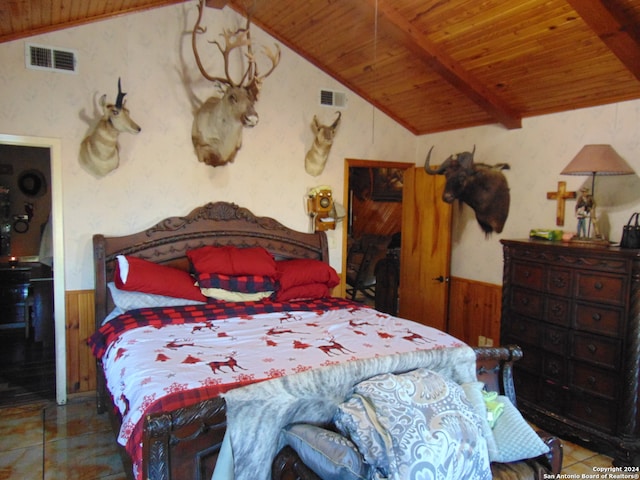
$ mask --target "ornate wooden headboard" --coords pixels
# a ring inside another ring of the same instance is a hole
[[[277,259],[300,258],[311,258],[329,262],[327,239],[324,232],[308,233],[293,230],[285,226],[273,218],[256,216],[250,211],[235,204],[226,202],[215,202],[196,208],[185,217],[170,217],[143,231],[124,236],[112,237],[96,234],[93,238],[95,278],[95,295],[96,321],[98,325],[114,307],[106,284],[113,278],[116,255],[131,255],[158,263],[188,270],[188,261],[185,254],[188,250],[207,245],[220,246],[232,245],[240,247],[264,247]]]

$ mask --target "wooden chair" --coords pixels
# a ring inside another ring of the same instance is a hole
[[[376,283],[375,267],[378,262],[386,257],[390,237],[386,236],[365,234],[359,239],[354,241],[350,247],[347,256],[347,271],[346,282],[348,286],[345,290],[352,300],[355,300],[359,291],[367,298],[374,300]]]

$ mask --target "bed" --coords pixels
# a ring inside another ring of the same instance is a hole
[[[488,387],[515,400],[510,365],[522,355],[518,348],[473,349],[443,332],[382,313],[356,303],[327,295],[338,280],[328,269],[328,250],[326,234],[297,232],[268,217],[260,217],[232,203],[217,202],[198,207],[185,217],[170,217],[139,233],[116,237],[94,235],[96,333],[88,341],[97,359],[97,412],[109,412],[123,455],[123,462],[131,478],[168,479],[225,477],[225,469],[235,471],[236,478],[304,478],[302,461],[277,437],[284,425],[301,422],[327,424],[335,407],[359,381],[386,372],[403,372],[429,367],[461,382],[482,379]],[[172,293],[194,267],[203,297],[196,293]],[[558,473],[558,440],[550,439],[545,471]],[[268,285],[269,272],[262,271],[264,250],[277,266],[278,285]],[[123,284],[123,271],[144,286],[143,302],[135,285]],[[218,269],[221,250],[228,256],[223,271]],[[166,304],[166,298],[189,297],[189,301]],[[256,257],[234,257],[238,251],[256,253]],[[215,251],[215,267],[211,267],[210,251]],[[228,289],[242,294],[228,298]],[[218,272],[213,276],[203,272],[208,269]]]

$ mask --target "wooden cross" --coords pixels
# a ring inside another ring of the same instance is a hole
[[[566,182],[562,181],[558,181],[558,190],[555,192],[547,192],[547,199],[552,199],[557,200],[556,221],[557,226],[564,226],[565,208],[565,199],[576,199],[576,192],[566,192]]]

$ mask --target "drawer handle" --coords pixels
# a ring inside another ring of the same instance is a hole
[[[587,383],[591,386],[595,386],[596,382],[596,378],[593,376],[589,376],[587,379]]]
[[[521,300],[522,305],[526,305],[525,306],[529,305],[529,298],[525,297],[524,296]]]
[[[592,320],[596,321],[600,321],[602,318],[600,314],[598,313],[594,313],[592,316]]]
[[[597,281],[596,283],[595,281],[594,288],[597,290],[602,290],[603,286],[603,283],[599,281]]]
[[[555,304],[552,308],[552,313],[556,316],[562,315],[564,311],[564,310],[563,306],[559,304]]]
[[[592,407],[588,406],[585,407],[585,412],[590,415],[594,412],[593,411]]]
[[[554,277],[552,280],[552,284],[556,287],[561,288],[566,286],[565,279],[562,277]]]
[[[526,278],[529,278],[531,276],[531,272],[527,270],[523,272],[523,276]]]
[[[591,344],[590,343],[587,347],[588,351],[593,354],[596,353],[597,349],[597,347],[595,345]]]
[[[556,345],[560,343],[561,337],[559,334],[555,333],[550,333],[549,335],[549,339],[551,343]]]

